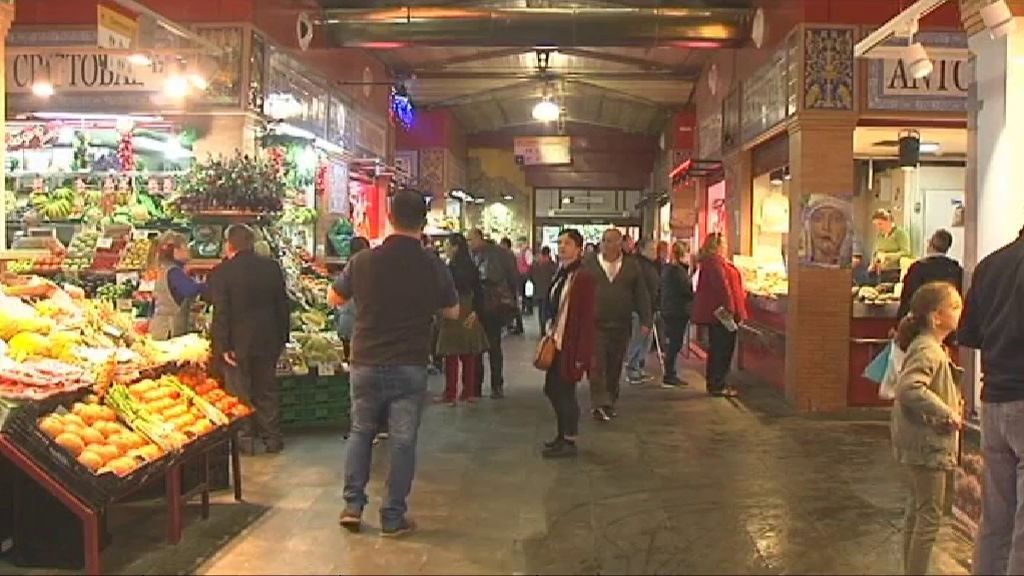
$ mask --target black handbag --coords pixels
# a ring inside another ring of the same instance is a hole
[[[514,318],[517,308],[517,302],[515,297],[507,285],[489,282],[484,284],[484,311],[487,316],[499,320],[503,322],[507,322]]]

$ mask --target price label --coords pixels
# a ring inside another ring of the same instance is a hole
[[[101,237],[97,239],[96,248],[99,249],[103,249],[108,250],[112,248],[113,244],[113,238],[109,237]]]
[[[138,292],[152,292],[155,287],[155,280],[142,280],[139,284]]]
[[[143,229],[133,229],[132,232],[132,236],[131,236],[133,240],[145,240],[149,238],[150,231]]]
[[[135,282],[139,282],[139,274],[136,272],[132,272],[120,273],[120,272],[115,274],[116,284],[122,284],[130,281]]]
[[[318,374],[321,376],[334,376],[336,372],[335,371],[335,364],[318,364]]]

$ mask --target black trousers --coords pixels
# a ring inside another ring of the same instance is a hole
[[[537,314],[539,329],[539,333],[543,336],[546,332],[547,324],[549,319],[548,302],[548,298],[544,296],[537,296],[536,299]]]
[[[559,369],[558,355],[550,369],[546,373],[544,391],[551,404],[556,416],[558,438],[575,438],[578,434],[580,411],[576,393],[576,384],[563,381]]]
[[[281,443],[279,385],[276,376],[277,357],[263,356],[238,358],[238,367],[225,366],[225,381],[228,391],[250,404],[255,410],[251,435],[262,438],[268,445]]]
[[[483,317],[481,321],[488,340],[488,349],[487,354],[489,362],[492,392],[502,390],[504,384],[503,369],[502,333],[505,326],[501,320],[490,317]],[[484,379],[483,354],[477,356],[478,368],[477,373],[478,391],[482,390],[482,384]]]
[[[708,326],[709,332],[709,347],[706,365],[706,373],[708,392],[721,392],[726,386],[726,379],[730,370],[737,340],[737,333],[730,331],[718,322]]]
[[[664,364],[665,378],[672,378],[677,375],[676,366],[678,357],[682,349],[685,338],[686,331],[689,323],[689,318],[685,316],[679,317],[673,317],[663,316],[662,320],[667,341],[667,345],[665,353]]]

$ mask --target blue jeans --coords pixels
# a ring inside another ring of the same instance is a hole
[[[633,313],[632,318],[632,336],[627,353],[626,360],[628,377],[639,377],[642,373],[646,364],[646,359],[650,351],[652,344],[653,330],[649,330],[646,335],[641,334],[639,314]]]
[[[982,447],[984,462],[982,489],[982,516],[976,540],[973,567],[973,574],[1024,574],[1024,400],[1002,403],[985,402],[981,408],[982,426]]]
[[[349,509],[361,511],[369,501],[364,490],[370,478],[373,440],[378,431],[382,410],[388,410],[390,431],[390,468],[386,486],[386,496],[381,511],[381,521],[384,528],[394,527],[404,518],[415,472],[418,430],[428,391],[426,366],[353,366],[351,371],[352,425],[348,445],[345,477],[344,498]]]

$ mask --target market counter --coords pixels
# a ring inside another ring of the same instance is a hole
[[[891,405],[891,401],[878,399],[878,384],[863,377],[865,369],[890,341],[889,333],[895,326],[899,303],[891,303],[880,305],[867,305],[860,302],[853,302],[850,341],[850,368],[848,384],[848,405],[852,407],[883,407]]]
[[[739,368],[781,392],[785,392],[787,315],[788,301],[785,295],[770,297],[750,294],[748,298],[749,319],[741,327],[738,345],[737,359]],[[861,376],[867,366],[889,341],[889,330],[894,327],[898,305],[894,303],[882,305],[869,305],[853,302],[851,312],[849,375],[847,393],[847,406],[852,407],[871,407],[888,406],[892,402],[878,399],[878,385]]]
[[[781,392],[785,392],[786,335],[788,301],[786,295],[775,298],[751,294],[748,297],[749,319],[742,324],[739,338],[737,355],[739,368],[753,375]]]

